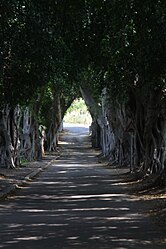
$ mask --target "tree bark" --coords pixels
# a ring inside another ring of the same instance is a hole
[[[60,99],[60,94],[56,86],[55,84],[53,87],[53,95],[52,112],[51,122],[48,133],[47,134],[47,150],[50,151],[55,151],[57,150],[58,138],[58,130],[61,124],[62,120],[61,104]]]
[[[80,91],[85,102],[91,115],[92,119],[91,130],[92,146],[95,148],[100,148],[105,149],[103,148],[102,139],[102,134],[103,120],[101,107],[96,103],[93,97],[90,93],[89,89],[84,87],[80,87]]]
[[[162,106],[161,99],[161,91],[157,90],[159,91],[153,91],[150,96],[148,102],[145,120],[144,137],[143,135],[144,141],[145,152],[144,157],[144,168],[145,172],[152,172],[150,173],[158,172],[162,171],[164,169],[165,159],[165,143],[166,121],[163,110],[164,106]]]
[[[0,112],[0,167],[11,168],[15,168],[13,153],[14,152],[14,148],[13,148],[10,136],[8,132],[8,124],[7,124],[9,120],[9,108],[6,106],[3,111]]]

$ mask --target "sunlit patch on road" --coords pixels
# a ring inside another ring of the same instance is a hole
[[[115,168],[111,169],[105,168],[102,164],[98,164],[96,156],[98,152],[91,150],[89,143],[89,135],[82,140],[76,138],[80,136],[77,133],[73,136],[64,135],[61,156],[56,162],[49,167],[47,171],[43,171],[37,179],[31,182],[17,192],[14,199],[9,199],[1,203],[0,208],[0,248],[5,249],[16,249],[21,248],[28,249],[32,248],[37,249],[53,248],[62,249],[87,249],[91,248],[100,249],[149,249],[153,248],[158,249],[165,249],[164,236],[156,229],[156,225],[141,211],[146,209],[146,205],[138,198],[127,193],[125,185],[121,184],[122,176]]]

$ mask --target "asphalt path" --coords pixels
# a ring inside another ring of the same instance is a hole
[[[107,168],[97,162],[97,152],[93,150],[90,145],[88,133],[88,127],[71,127],[65,124],[66,134],[62,137],[60,145],[62,150],[62,155],[55,163],[51,165],[35,179],[8,199],[0,202],[0,248],[23,249],[68,249],[72,248],[77,249],[138,249],[153,249],[166,248],[165,237],[157,224],[145,212],[150,208],[147,204],[135,196],[128,194],[125,185],[122,185],[123,171],[116,168]]]

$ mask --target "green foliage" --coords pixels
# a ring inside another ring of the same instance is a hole
[[[166,5],[164,1],[156,0],[145,0],[143,3],[138,0],[100,1],[93,0],[89,1],[82,0],[74,1],[55,1],[51,0],[47,1],[17,0],[2,0],[0,3],[0,47],[1,51],[0,58],[0,91],[1,105],[8,103],[13,106],[18,103],[26,104],[36,97],[36,92],[40,92],[41,87],[47,86],[49,82],[56,84],[61,96],[65,107],[75,98],[80,95],[79,90],[79,85],[83,85],[90,88],[97,101],[99,101],[102,89],[106,86],[110,94],[111,98],[119,101],[123,101],[128,99],[129,92],[134,91],[142,92],[146,95],[151,90],[158,88],[165,89],[165,53],[164,55],[166,40]]]
[[[43,125],[48,128],[50,124],[52,115],[51,116],[52,112],[52,105],[53,99],[52,84],[50,83],[48,83],[47,87],[46,87],[42,96],[40,107],[39,119],[39,123]]]
[[[46,37],[43,31],[38,19],[32,14],[32,10],[25,6],[21,2],[17,1],[5,1],[1,3],[1,17],[2,21],[1,30],[1,34],[3,34],[3,41],[1,45],[1,50],[2,60],[1,62],[2,74],[0,75],[1,79],[1,97],[3,101],[12,105],[16,105],[18,103],[27,101],[33,96],[34,90],[41,86],[43,83],[43,79],[46,75],[46,55],[44,43],[46,44]]]
[[[0,110],[6,104],[13,106],[19,104],[23,106],[30,105],[34,107],[35,119],[48,128],[52,124],[60,122],[56,105],[61,105],[62,117],[75,99],[80,97],[80,86],[91,93],[96,103],[100,104],[102,90],[106,88],[108,101],[114,103],[111,107],[116,115],[116,107],[125,102],[129,112],[134,112],[136,100],[140,101],[144,108],[142,115],[148,113],[147,104],[151,96],[158,97],[158,106],[165,110],[166,68],[166,2],[162,0],[76,0],[55,0],[35,0],[0,0]],[[142,127],[147,123],[141,120]],[[81,102],[78,108],[83,108]],[[70,110],[77,107],[72,106]],[[145,128],[149,129],[150,125]]]
[[[68,123],[78,123],[83,124],[90,125],[92,120],[90,114],[84,101],[82,98],[79,98],[74,100],[71,105],[66,112],[65,116],[64,117],[64,121]]]
[[[82,112],[86,112],[87,110],[87,106],[85,104],[84,100],[81,98],[74,100],[70,107],[69,107],[67,112],[72,113],[70,112],[76,111],[76,112],[81,110]]]
[[[165,27],[166,21],[165,17],[166,11],[166,5],[161,1],[146,1],[142,2],[135,0],[131,1],[112,1],[110,8],[107,8],[107,23],[103,33],[103,38],[101,43],[102,49],[102,53],[107,59],[107,77],[108,87],[113,98],[116,98],[120,101],[127,97],[131,89],[133,91],[141,90],[142,94],[147,94],[151,90],[162,85],[164,86],[162,78],[165,73],[165,61],[163,51],[165,50],[166,38],[166,31]],[[111,19],[108,19],[109,15]]]
[[[57,32],[51,19],[51,5],[45,5],[44,1],[37,2],[31,1],[1,1],[1,11],[0,16],[2,20],[0,30],[1,44],[0,80],[1,104],[5,103],[9,103],[12,105],[28,103],[31,99],[35,97],[35,92],[50,81],[54,82],[59,80],[61,82],[62,75],[66,81],[66,75],[68,75],[72,72],[70,61],[70,52],[67,46],[64,42],[63,37],[59,37],[59,33]]]

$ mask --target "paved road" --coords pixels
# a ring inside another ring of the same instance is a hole
[[[61,144],[63,151],[62,155],[56,163],[40,174],[40,176],[24,188],[16,192],[16,195],[5,201],[0,201],[0,248],[23,249],[68,249],[72,248],[77,249],[141,249],[153,249],[166,248],[166,244],[163,243],[164,236],[157,225],[148,217],[142,214],[142,210],[146,210],[150,207],[145,203],[134,197],[127,194],[123,185],[119,184],[122,177],[116,169],[108,169],[97,163],[96,153],[90,147],[89,140],[84,131],[79,129],[79,133],[73,133],[72,128],[66,137],[63,137]]]

